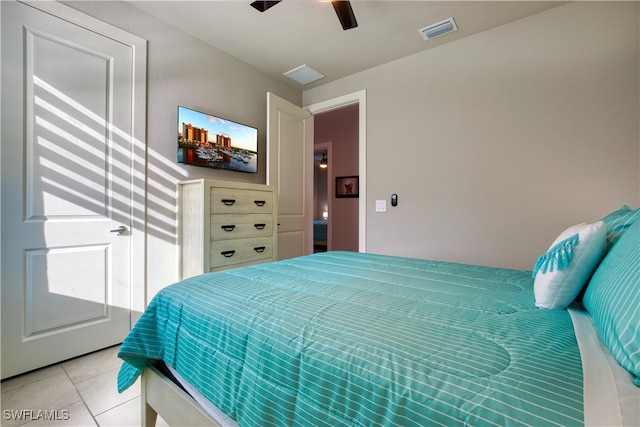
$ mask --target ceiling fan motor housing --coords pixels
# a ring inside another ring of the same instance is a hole
[[[358,26],[350,1],[346,0],[333,0],[331,2],[334,9],[342,26],[343,30],[346,30],[354,28]],[[255,0],[250,5],[260,12],[264,12],[277,4],[281,2],[281,0],[268,1],[260,0]]]

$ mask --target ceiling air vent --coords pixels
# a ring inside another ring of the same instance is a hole
[[[418,30],[421,35],[425,40],[429,40],[434,38],[448,33],[457,30],[457,27],[453,18],[448,19]]]
[[[307,65],[304,64],[287,72],[283,74],[285,76],[289,78],[302,85],[305,85],[325,77],[325,76]]]

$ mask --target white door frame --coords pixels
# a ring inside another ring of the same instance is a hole
[[[355,104],[359,104],[359,206],[359,252],[367,252],[366,241],[366,211],[367,203],[366,180],[366,89],[303,107],[313,115],[333,110],[350,105]]]
[[[134,115],[132,128],[134,144],[132,164],[133,174],[132,178],[131,235],[131,326],[136,322],[146,306],[146,153],[147,149],[146,134],[146,75],[147,41],[141,38],[56,1],[36,1],[20,0],[25,4],[86,29],[98,33],[131,47],[134,52],[133,76],[134,84],[134,91],[132,98]],[[117,128],[113,132],[120,132]]]

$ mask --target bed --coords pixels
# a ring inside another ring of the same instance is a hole
[[[584,296],[584,305],[574,301],[565,309],[540,309],[534,287],[537,283],[531,272],[362,253],[324,252],[293,259],[196,276],[166,288],[156,295],[121,346],[119,355],[124,361],[117,380],[120,392],[130,386],[142,375],[144,425],[154,425],[156,412],[172,425],[350,425],[424,426],[429,425],[638,425],[640,353],[638,310],[640,263],[640,221],[629,222],[627,229],[597,265]],[[575,247],[571,266],[583,254]],[[555,273],[571,269],[556,266]]]

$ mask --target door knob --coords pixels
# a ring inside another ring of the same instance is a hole
[[[122,235],[128,232],[128,230],[126,226],[122,225],[117,228],[109,231],[112,233],[117,233],[118,235]]]

